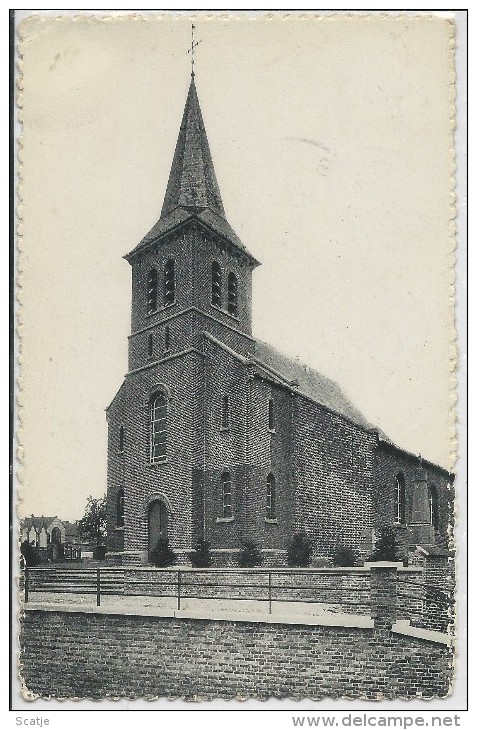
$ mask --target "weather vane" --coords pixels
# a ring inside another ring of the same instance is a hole
[[[191,54],[191,76],[194,77],[194,49],[198,46],[201,41],[202,43],[202,39],[198,41],[195,41],[194,37],[194,33],[195,27],[192,23],[191,32],[191,48],[186,52]]]

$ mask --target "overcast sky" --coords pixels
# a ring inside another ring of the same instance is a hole
[[[337,381],[367,418],[401,446],[449,468],[450,236],[449,26],[442,18],[323,18],[207,20],[202,16],[197,22],[196,84],[227,218],[248,249],[263,264],[254,272],[254,334]],[[106,409],[127,371],[127,336],[130,330],[130,267],[121,257],[133,248],[159,217],[190,78],[190,21],[150,16],[124,21],[42,20],[23,26],[23,161],[23,351],[24,457],[22,514],[57,514],[66,519],[80,518],[88,495],[101,496],[106,490]]]

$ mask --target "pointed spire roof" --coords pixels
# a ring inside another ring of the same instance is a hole
[[[216,177],[193,76],[192,76],[178,137],[161,215],[162,219],[177,207],[181,207],[197,211],[208,207],[222,217],[226,217]]]
[[[196,89],[194,75],[192,74],[188,93],[172,163],[160,218],[139,244],[126,258],[142,249],[165,233],[182,224],[192,217],[198,218],[206,226],[225,238],[241,251],[246,254],[251,261],[258,265],[227,221],[215,172]]]

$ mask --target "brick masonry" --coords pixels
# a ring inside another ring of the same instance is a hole
[[[452,657],[449,647],[433,642],[392,633],[386,623],[373,630],[343,627],[292,625],[134,616],[28,611],[24,617],[22,635],[22,675],[26,686],[33,695],[59,698],[152,697],[218,698],[251,697],[306,698],[339,697],[377,699],[382,698],[445,697],[450,689]]]

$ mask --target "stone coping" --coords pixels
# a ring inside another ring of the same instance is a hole
[[[84,571],[108,570],[116,571],[170,572],[175,573],[179,572],[204,573],[255,573],[259,574],[278,573],[296,573],[302,575],[317,573],[329,573],[333,574],[348,573],[370,573],[370,569],[396,567],[399,573],[422,573],[424,568],[417,566],[411,566],[405,567],[400,563],[375,562],[377,563],[367,563],[363,566],[355,567],[325,567],[319,568],[309,567],[305,568],[277,567],[265,568],[261,567],[251,568],[234,567],[230,568],[213,567],[207,568],[195,568],[191,566],[172,566],[165,568],[150,566],[104,566],[64,568],[54,566],[29,568],[30,570],[41,571],[53,570]]]
[[[412,637],[447,645],[452,646],[454,642],[454,637],[444,633],[411,626],[409,620],[398,620],[392,627],[392,632]]]
[[[284,624],[293,625],[308,625],[370,629],[374,629],[374,620],[367,616],[338,613],[333,613],[318,615],[308,614],[292,615],[284,611],[276,611],[271,614],[259,612],[251,612],[196,610],[184,609],[180,610],[164,607],[153,607],[129,606],[119,607],[97,606],[87,606],[76,604],[62,604],[28,603],[23,605],[24,611],[32,611],[111,615],[137,616],[201,620],[228,621],[251,623]]]

